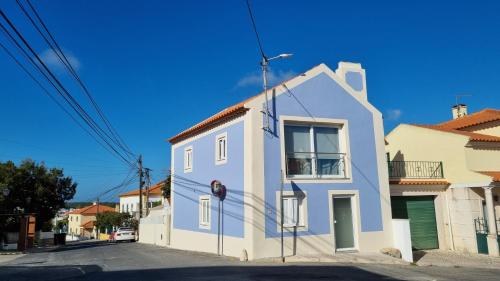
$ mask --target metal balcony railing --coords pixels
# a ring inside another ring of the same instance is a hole
[[[388,161],[389,178],[398,178],[421,179],[440,179],[444,178],[443,169],[443,163],[435,161]]]
[[[346,178],[345,163],[346,154],[344,153],[327,153],[305,152],[290,152],[286,154],[286,174],[288,178]]]

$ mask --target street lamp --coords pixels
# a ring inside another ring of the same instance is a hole
[[[264,54],[260,63],[262,68],[263,81],[263,85],[265,96],[265,105],[266,121],[265,130],[270,131],[270,118],[268,102],[268,97],[267,90],[268,86],[267,75],[267,65],[268,67],[270,61],[273,60],[287,58],[291,57],[294,54],[281,54],[275,57],[267,58]]]

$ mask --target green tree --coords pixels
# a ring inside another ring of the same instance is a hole
[[[165,180],[163,185],[162,188],[163,197],[166,198],[170,198],[171,192],[171,175],[168,175],[167,179]]]
[[[5,213],[12,213],[16,210],[23,210],[27,213],[36,213],[36,230],[40,230],[45,223],[51,220],[59,209],[65,207],[65,202],[72,199],[76,191],[77,185],[70,177],[65,176],[62,169],[46,167],[44,163],[37,163],[30,159],[22,161],[18,167],[13,161],[0,162],[0,188],[2,193],[0,196],[0,212]],[[15,217],[0,216],[0,229],[15,230],[16,226]],[[3,189],[9,189],[8,196],[3,196]]]
[[[96,215],[96,226],[102,233],[106,229],[111,229],[114,227],[131,227],[137,229],[138,223],[137,225],[137,220],[133,218],[130,214],[126,213],[108,212],[104,212]]]

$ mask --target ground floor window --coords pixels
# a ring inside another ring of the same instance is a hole
[[[210,228],[210,196],[204,195],[206,196],[201,196],[199,202],[199,224],[200,228]]]
[[[283,227],[293,227],[304,226],[304,214],[303,199],[295,196],[283,196]]]

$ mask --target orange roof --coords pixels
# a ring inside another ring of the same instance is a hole
[[[107,212],[115,212],[115,208],[110,207],[103,205],[92,205],[78,209],[75,210],[69,213],[70,214],[93,215],[94,215],[98,213]]]
[[[237,104],[227,108],[203,121],[176,135],[167,140],[172,144],[180,141],[207,129],[212,128],[228,120],[245,113],[249,109],[244,107],[245,102],[241,102]]]
[[[496,182],[500,182],[500,171],[479,171],[479,173],[492,177],[492,181]]]
[[[414,126],[436,130],[440,131],[468,136],[470,141],[494,142],[500,142],[500,137],[471,132],[454,129],[446,128],[439,125],[417,125],[415,124]]]
[[[95,222],[93,221],[88,221],[88,222],[82,225],[81,227],[85,229],[91,229],[95,226]]]
[[[438,126],[445,129],[452,129],[456,130],[478,125],[494,121],[500,120],[500,110],[492,109],[484,109],[484,110],[468,115],[444,122],[437,125]]]
[[[165,181],[162,181],[150,187],[149,192],[150,195],[162,195],[163,192],[161,187],[163,186],[164,182]],[[120,194],[119,197],[125,197],[134,196],[138,196],[139,194],[139,189],[135,189],[137,190],[134,190]],[[145,189],[143,189],[143,194],[144,196],[147,192],[147,190]]]
[[[450,185],[448,184],[450,183],[445,180],[401,180],[397,179],[399,180],[390,180],[390,182],[388,183],[395,185]]]

